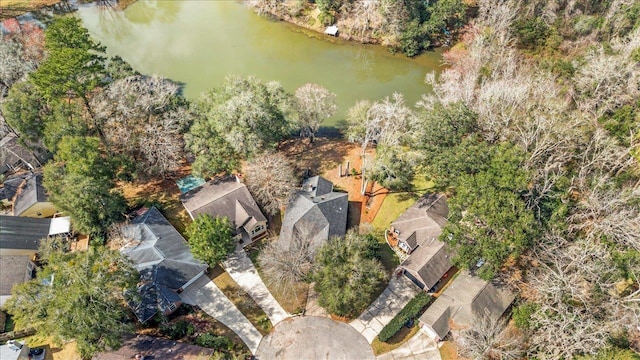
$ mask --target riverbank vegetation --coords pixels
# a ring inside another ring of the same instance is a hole
[[[291,1],[269,0],[245,0],[246,4],[260,14],[264,14],[295,23],[301,26],[323,31],[325,26],[337,25],[341,37],[363,43],[375,43],[387,46],[394,51],[399,51],[409,56],[414,56],[434,46],[451,43],[456,37],[460,28],[464,26],[468,18],[468,3],[462,0],[414,1],[410,0],[299,0]]]

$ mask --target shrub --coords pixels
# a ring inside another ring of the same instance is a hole
[[[334,15],[328,12],[322,12],[318,15],[318,19],[324,26],[328,26],[334,24],[336,19]]]
[[[392,337],[410,320],[419,317],[429,304],[432,302],[433,298],[425,292],[421,292],[410,301],[382,330],[378,336],[379,341],[386,342]]]
[[[161,328],[161,332],[172,339],[175,340],[181,339],[187,336],[193,335],[195,331],[194,325],[189,322],[184,320],[180,320],[172,324],[168,324],[162,327]]]
[[[213,334],[209,333],[205,333],[198,335],[195,341],[197,345],[208,348],[211,348],[217,350],[232,350],[233,345],[232,341],[228,338],[224,336],[217,336]]]
[[[532,48],[543,45],[545,44],[550,30],[547,24],[540,18],[538,17],[532,19],[517,21],[515,25],[516,32],[519,38],[519,42],[522,46]]]
[[[529,329],[531,325],[530,324],[530,319],[532,315],[537,309],[538,306],[533,303],[527,302],[520,305],[514,309],[512,315],[514,322],[515,326],[520,329]]]

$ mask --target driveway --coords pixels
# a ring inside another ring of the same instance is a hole
[[[420,289],[407,278],[404,276],[393,276],[386,288],[380,296],[356,319],[349,324],[363,335],[370,344],[384,327],[387,324],[392,320],[394,316],[400,312],[409,301],[419,293]]]
[[[378,360],[441,360],[441,356],[436,342],[427,335],[425,331],[419,330],[413,337],[400,347],[395,349],[390,352],[381,355],[376,358]]]
[[[257,270],[244,250],[239,249],[226,260],[223,264],[225,269],[236,283],[246,292],[250,295],[253,299],[265,312],[274,326],[290,316],[279,304],[272,295],[258,274]]]
[[[325,317],[303,316],[288,319],[280,323],[271,333],[264,337],[256,353],[256,360],[313,360],[318,359],[341,360],[371,360],[375,359],[372,349],[363,336],[347,324],[335,321]]]
[[[253,325],[206,275],[203,275],[180,294],[181,297],[185,303],[198,306],[209,315],[223,324],[236,333],[247,346],[254,355],[263,337]]]

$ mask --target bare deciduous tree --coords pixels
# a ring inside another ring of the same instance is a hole
[[[628,266],[628,276],[635,282],[621,291],[617,285],[620,279],[615,273],[616,267],[613,262],[609,251],[602,245],[596,242],[585,240],[570,242],[556,234],[547,234],[544,240],[534,251],[528,282],[538,308],[531,316],[532,331],[531,338],[532,351],[538,355],[550,358],[570,358],[580,353],[592,354],[606,346],[610,335],[625,330],[631,330],[640,322],[640,298],[637,290],[639,269],[637,264]]]
[[[488,316],[482,316],[476,320],[471,328],[460,331],[458,338],[456,340],[462,353],[469,358],[477,360],[481,359],[486,360],[517,360],[522,358],[524,354],[524,336],[516,329],[507,327],[507,323],[505,319],[494,319]]]
[[[384,100],[372,103],[364,101],[359,102],[349,110],[347,117],[348,128],[347,131],[347,136],[350,141],[357,141],[361,143],[362,169],[362,187],[361,191],[363,195],[366,189],[367,149],[369,145],[384,146],[392,147],[401,145],[406,134],[410,133],[413,122],[413,114],[409,108],[404,105],[404,97],[398,93],[394,93],[392,99],[386,98]]]
[[[312,239],[315,234],[312,226],[303,224],[295,233],[289,247],[284,246],[283,243],[276,239],[269,242],[267,246],[262,250],[258,259],[260,266],[268,282],[279,291],[296,293],[292,291],[297,283],[305,281],[313,269],[313,261],[316,249],[312,245]]]
[[[298,186],[298,182],[294,174],[293,166],[283,154],[275,152],[266,152],[257,156],[246,164],[245,170],[247,187],[265,211],[271,215],[275,215],[287,204],[289,199]]]
[[[311,142],[313,142],[315,134],[320,127],[323,121],[334,115],[337,109],[335,101],[336,95],[320,85],[309,83],[302,86],[296,90],[295,95],[298,112],[298,117],[297,121],[301,136],[310,138]]]
[[[183,157],[184,142],[182,136],[190,120],[190,113],[178,101],[179,85],[155,75],[150,77],[142,76],[132,76],[114,81],[103,92],[96,95],[92,100],[92,106],[97,117],[101,120],[104,133],[113,150],[131,156],[143,173],[163,175],[177,168]]]

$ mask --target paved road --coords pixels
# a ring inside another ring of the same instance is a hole
[[[223,264],[224,268],[238,285],[251,296],[254,300],[265,312],[274,326],[290,316],[280,305],[275,299],[267,288],[257,272],[257,270],[244,250],[240,249],[233,254]]]
[[[410,300],[417,295],[420,289],[407,278],[404,276],[393,276],[384,292],[357,318],[349,324],[353,327],[365,337],[370,344],[380,332],[384,326],[390,322],[397,313],[399,313]]]
[[[335,360],[371,360],[375,359],[372,349],[363,336],[347,324],[335,321],[325,317],[304,316],[287,319],[274,328],[273,332],[264,337],[256,353],[256,360],[318,360],[322,359]]]
[[[436,342],[429,337],[424,331],[420,330],[410,339],[400,347],[389,352],[381,355],[376,358],[378,360],[441,360],[441,356],[438,348]]]
[[[203,275],[180,294],[181,297],[185,303],[198,306],[209,315],[224,324],[239,336],[254,355],[262,339],[262,335],[211,280],[205,275]]]

